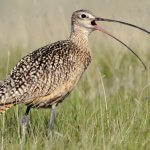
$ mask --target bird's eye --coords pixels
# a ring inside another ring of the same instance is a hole
[[[83,15],[82,13],[81,18],[86,18],[87,17],[84,13]]]

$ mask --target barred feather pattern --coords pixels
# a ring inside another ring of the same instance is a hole
[[[65,40],[63,41],[59,41],[55,43],[45,46],[39,49],[32,52],[20,60],[20,61],[15,67],[7,78],[0,86],[0,112],[12,106],[12,104],[24,103],[25,104],[32,107],[42,108],[43,107],[51,107],[52,104],[61,102],[72,90],[91,61],[90,51],[89,53],[88,47],[84,46],[79,46],[71,40]],[[5,105],[5,109],[4,108]]]
[[[89,34],[95,30],[95,28],[91,22],[96,17],[92,13],[86,10],[80,10],[72,13],[71,26],[71,32],[70,36],[67,40],[59,41],[49,45],[47,45],[32,52],[20,60],[18,64],[14,68],[10,74],[4,81],[4,82],[0,84],[0,113],[4,112],[14,105],[21,103],[34,108],[49,108],[54,104],[56,105],[62,101],[74,88],[78,82],[83,73],[87,68],[91,61],[90,50],[88,46],[88,38]],[[81,16],[84,14],[84,17]]]

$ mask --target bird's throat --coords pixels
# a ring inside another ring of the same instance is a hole
[[[74,27],[72,30],[69,38],[72,42],[81,47],[88,47],[88,39],[89,31],[86,30],[78,27]]]

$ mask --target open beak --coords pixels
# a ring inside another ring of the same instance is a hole
[[[143,65],[145,69],[147,69],[146,66],[140,57],[128,46],[120,40],[107,31],[103,28],[101,26],[97,25],[96,21],[102,21],[113,22],[122,24],[134,27],[135,28],[139,29],[149,34],[150,34],[150,32],[142,28],[132,24],[121,21],[114,20],[110,19],[99,18],[95,18],[95,20],[94,20],[90,23],[94,26],[95,30],[98,30],[108,35],[113,38],[119,42],[123,45],[134,54]]]

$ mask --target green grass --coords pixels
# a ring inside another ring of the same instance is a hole
[[[93,46],[93,62],[84,75],[78,86],[67,99],[57,107],[55,119],[55,136],[52,143],[49,132],[49,120],[50,110],[40,110],[32,109],[30,115],[30,125],[24,142],[21,141],[20,134],[20,121],[25,111],[25,106],[16,106],[9,110],[2,116],[0,116],[0,145],[1,149],[30,149],[41,150],[45,149],[68,150],[84,149],[91,150],[105,149],[107,150],[112,149],[119,150],[121,149],[148,150],[150,143],[150,136],[149,132],[150,126],[150,91],[149,70],[145,72],[140,63],[130,54],[126,52],[123,52],[123,48],[118,48],[118,53],[112,46],[106,47],[101,44],[101,50],[99,50],[100,45],[98,43],[97,46]],[[16,48],[11,51],[8,56],[5,52],[0,59],[0,76],[3,80],[7,74],[21,57],[22,55],[20,51]],[[143,57],[148,67],[148,63],[148,51]],[[111,54],[110,56],[109,50],[111,48]],[[101,55],[97,54],[101,53]]]

